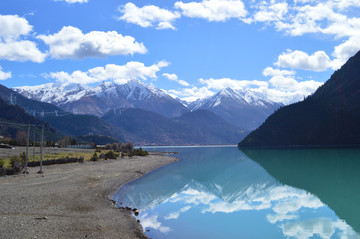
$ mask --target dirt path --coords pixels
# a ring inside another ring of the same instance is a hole
[[[37,175],[38,168],[30,168],[30,174],[26,176],[20,176],[0,177],[0,238],[132,238],[146,238],[140,226],[127,210],[116,209],[110,200],[111,195],[122,185],[137,178],[157,168],[175,161],[177,158],[154,154],[144,157],[137,157],[99,162],[89,162],[82,164],[74,164],[51,166],[44,167],[45,176]]]

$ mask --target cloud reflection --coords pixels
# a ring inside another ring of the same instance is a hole
[[[144,229],[147,228],[151,228],[159,231],[163,233],[167,233],[172,230],[168,227],[164,226],[162,226],[161,222],[158,221],[158,217],[157,215],[153,215],[149,216],[148,215],[147,213],[142,214],[139,218]]]
[[[321,238],[327,239],[332,237],[336,235],[335,237],[345,239],[360,238],[360,236],[356,234],[351,227],[341,220],[333,221],[328,218],[316,218],[313,219],[295,222],[291,222],[284,224],[280,226],[284,235],[291,237],[301,238],[310,238],[317,235]],[[339,235],[335,234],[338,229],[339,231]]]
[[[193,207],[200,208],[201,213],[232,213],[247,210],[271,210],[272,213],[266,215],[266,220],[272,224],[277,224],[280,228],[285,236],[299,238],[309,238],[316,235],[322,238],[330,238],[336,234],[343,238],[360,238],[358,234],[345,222],[338,219],[333,220],[330,218],[324,217],[300,221],[301,217],[301,209],[318,209],[326,206],[315,196],[303,190],[284,185],[276,184],[269,185],[263,184],[254,184],[236,193],[236,198],[224,195],[224,198],[232,198],[232,200],[228,200],[220,198],[210,191],[203,191],[198,188],[194,189],[187,185],[184,187],[182,192],[174,194],[166,203],[182,203],[183,207],[179,210],[163,218],[168,219],[177,219],[181,213],[189,210]]]

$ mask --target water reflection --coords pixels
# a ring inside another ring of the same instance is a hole
[[[237,238],[241,237],[262,238],[279,238],[284,237],[309,238],[314,236],[320,238],[358,238],[357,234],[347,223],[347,217],[337,217],[338,212],[329,205],[327,201],[306,187],[306,184],[294,185],[293,182],[311,182],[308,173],[305,169],[313,166],[293,161],[294,155],[286,151],[250,151],[240,152],[235,148],[178,148],[180,161],[176,163],[163,168],[121,188],[114,198],[117,202],[127,206],[135,207],[141,210],[139,218],[144,228],[152,228],[148,235],[152,238]],[[313,178],[312,187],[319,183]],[[327,170],[323,167],[317,174]],[[301,176],[307,180],[302,180],[295,175]],[[325,180],[321,180],[323,187]],[[291,167],[295,172],[290,172]]]

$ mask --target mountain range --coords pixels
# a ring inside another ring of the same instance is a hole
[[[37,124],[41,124],[45,122],[59,135],[66,135],[75,136],[82,141],[91,141],[99,144],[108,142],[112,142],[116,139],[122,141],[131,141],[139,145],[189,145],[198,144],[202,145],[211,144],[232,144],[245,136],[246,131],[228,122],[211,112],[204,110],[196,110],[192,112],[187,111],[179,117],[175,117],[169,118],[154,112],[137,108],[128,108],[114,109],[109,111],[101,118],[94,115],[78,114],[67,112],[54,105],[47,103],[29,99],[12,90],[0,85],[0,97],[6,107],[0,108],[1,115],[7,115],[6,119],[1,118],[0,122],[8,122],[25,124],[31,119],[36,120]],[[0,130],[0,134],[7,136],[14,137],[17,131],[25,129],[23,129]],[[9,106],[13,112],[21,111],[21,117],[13,117],[13,113],[8,113]]]
[[[316,92],[302,101],[281,108],[273,114],[257,129],[248,135],[244,140],[239,143],[239,147],[249,147],[308,146],[347,146],[360,145],[360,87],[360,50],[356,55],[350,58],[340,69],[335,72],[325,84],[318,88]]]
[[[210,111],[229,122],[245,130],[252,130],[259,126],[269,115],[283,104],[277,103],[266,99],[266,97],[258,93],[257,94],[249,90],[237,91],[227,88],[210,97],[196,101],[186,106],[179,99],[175,99],[165,92],[151,85],[146,84],[137,80],[132,80],[124,84],[119,85],[112,82],[102,82],[99,86],[92,87],[76,84],[66,84],[52,83],[36,86],[26,86],[14,88],[15,91],[30,99],[53,104],[65,111],[77,114],[89,114],[101,117],[105,115],[108,111],[120,108],[138,108],[153,112],[169,118],[179,117],[185,113],[200,109]]]
[[[76,114],[89,114],[101,117],[110,110],[118,108],[138,108],[148,110],[170,118],[180,116],[189,110],[185,106],[163,91],[152,86],[141,82],[137,80],[132,80],[124,84],[119,85],[112,82],[103,82],[99,85],[95,87],[90,87],[85,85],[75,84],[64,84],[52,83],[36,86],[28,86],[13,88],[19,93],[30,99],[32,99],[53,104],[68,112]]]

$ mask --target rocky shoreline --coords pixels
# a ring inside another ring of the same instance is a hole
[[[27,176],[23,175],[0,177],[0,238],[111,238],[147,238],[143,232],[141,226],[132,215],[132,211],[115,207],[111,199],[112,194],[122,185],[138,178],[162,166],[176,161],[176,157],[169,157],[159,153],[152,153],[148,156],[127,158],[116,160],[49,166],[44,166],[44,175],[37,174],[38,168],[30,168],[30,172]]]

